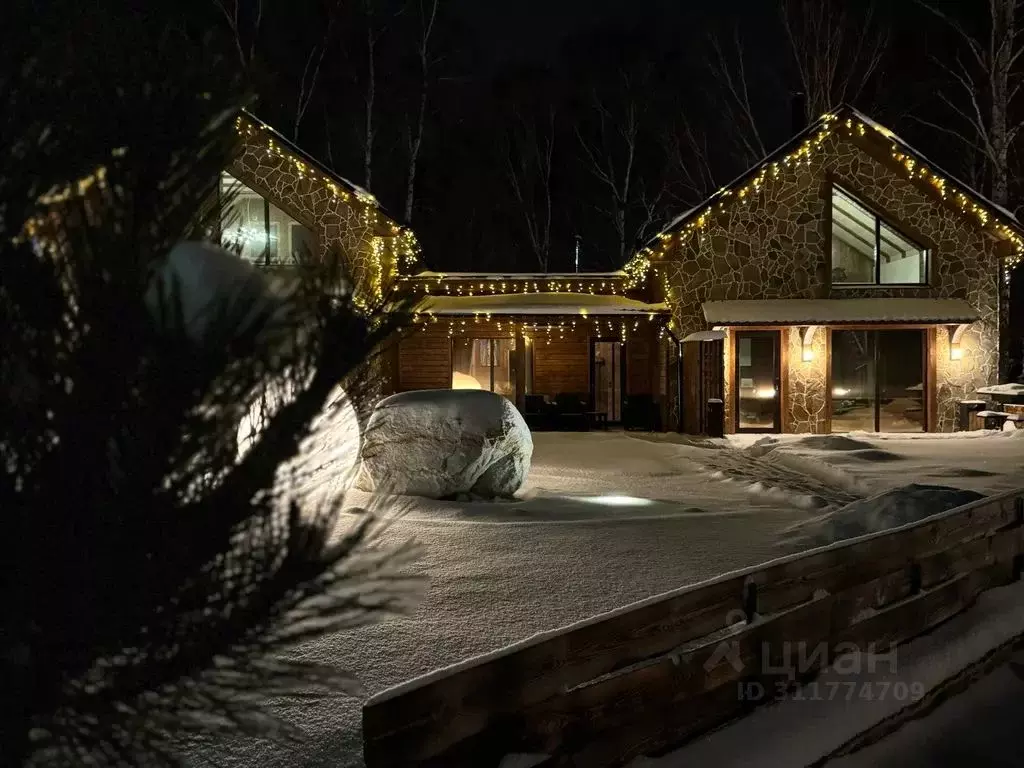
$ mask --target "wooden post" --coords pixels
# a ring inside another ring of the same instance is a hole
[[[515,405],[521,412],[525,412],[525,400],[527,381],[527,346],[521,323],[514,323],[515,332],[514,349],[513,355],[515,370]]]

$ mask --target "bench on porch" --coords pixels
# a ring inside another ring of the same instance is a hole
[[[997,430],[1001,430],[1006,422],[1013,423],[1016,428],[1021,428],[1024,423],[1024,413],[1018,413],[988,410],[974,412],[974,416],[980,423],[980,429]]]

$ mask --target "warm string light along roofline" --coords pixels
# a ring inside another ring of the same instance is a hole
[[[797,148],[780,159],[766,164],[745,182],[733,188],[721,188],[700,212],[691,217],[682,227],[658,234],[658,245],[647,247],[636,253],[624,267],[627,277],[625,288],[631,289],[645,280],[654,262],[665,256],[673,241],[681,242],[695,232],[705,229],[716,215],[724,211],[727,205],[748,203],[752,197],[759,195],[767,184],[776,179],[786,170],[804,165],[809,167],[812,156],[818,152],[829,137],[843,130],[849,135],[865,136],[868,131],[891,142],[891,156],[906,171],[908,178],[925,180],[941,198],[955,205],[982,226],[1013,245],[1014,251],[1005,261],[1004,279],[1008,281],[1010,272],[1024,257],[1024,238],[997,213],[978,203],[966,190],[960,189],[918,160],[905,153],[900,143],[894,140],[892,134],[880,126],[851,117],[842,120],[836,113],[827,113],[821,117],[822,127]]]
[[[536,343],[543,337],[546,346],[554,340],[564,341],[566,333],[574,333],[578,328],[589,327],[599,334],[606,331],[611,334],[617,334],[622,341],[627,341],[630,335],[639,331],[641,323],[648,325],[657,324],[659,341],[663,339],[666,333],[667,316],[651,313],[644,317],[634,317],[627,320],[613,320],[591,316],[581,316],[579,320],[561,318],[556,321],[540,322],[535,321],[493,320],[490,313],[476,313],[471,317],[446,317],[448,338],[464,335],[469,331],[471,325],[483,322],[493,322],[497,331],[509,333],[506,338],[514,338],[518,335],[523,336],[527,344]],[[433,313],[413,313],[413,325],[421,325],[421,331],[427,332],[431,326],[442,323],[439,316]]]
[[[236,130],[243,139],[259,141],[266,156],[273,156],[288,164],[300,180],[307,180],[321,185],[329,191],[333,198],[347,204],[357,210],[360,219],[370,228],[387,227],[395,244],[395,254],[397,266],[404,267],[407,271],[416,265],[420,246],[412,230],[389,219],[381,213],[378,201],[371,193],[361,190],[350,191],[342,187],[329,175],[322,173],[281,146],[269,132],[255,125],[239,114],[235,121]],[[375,272],[383,274],[386,270],[386,266],[377,264],[372,267]],[[375,248],[371,261],[381,249]]]
[[[456,276],[438,275],[437,277],[419,278],[415,276],[400,277],[401,282],[412,287],[413,291],[432,296],[480,296],[513,294],[568,293],[598,295],[622,295],[626,292],[624,284],[626,277],[611,278],[607,277],[559,281],[528,278],[521,279],[509,278],[494,280],[478,280]]]

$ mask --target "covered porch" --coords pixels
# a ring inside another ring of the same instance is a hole
[[[533,429],[573,431],[617,426],[655,431],[663,427],[664,338],[668,307],[616,294],[537,292],[490,295],[430,295],[418,303],[412,330],[399,342],[396,362],[396,390],[462,388],[491,390],[514,402]]]
[[[852,298],[713,301],[703,303],[704,320],[716,331],[695,334],[683,344],[683,381],[705,381],[719,377],[718,396],[723,402],[725,433],[935,432],[953,430],[958,401],[972,396],[974,382],[984,370],[995,365],[995,349],[988,350],[978,311],[961,299],[911,298]],[[700,402],[684,402],[684,414],[702,407]],[[684,422],[701,423],[693,413]]]

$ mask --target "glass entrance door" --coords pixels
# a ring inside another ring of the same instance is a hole
[[[870,330],[845,330],[833,329],[831,335],[831,420],[833,433],[857,430],[889,432],[920,432],[927,430],[925,400],[927,388],[925,331],[916,329]]]
[[[735,384],[734,397],[735,427],[737,432],[779,432],[781,425],[780,420],[779,333],[775,331],[740,331],[735,334]]]
[[[607,414],[607,422],[620,423],[622,419],[621,411],[622,407],[624,377],[624,370],[622,354],[622,343],[618,341],[607,341],[593,340],[592,345],[592,369],[591,376],[594,411]]]

